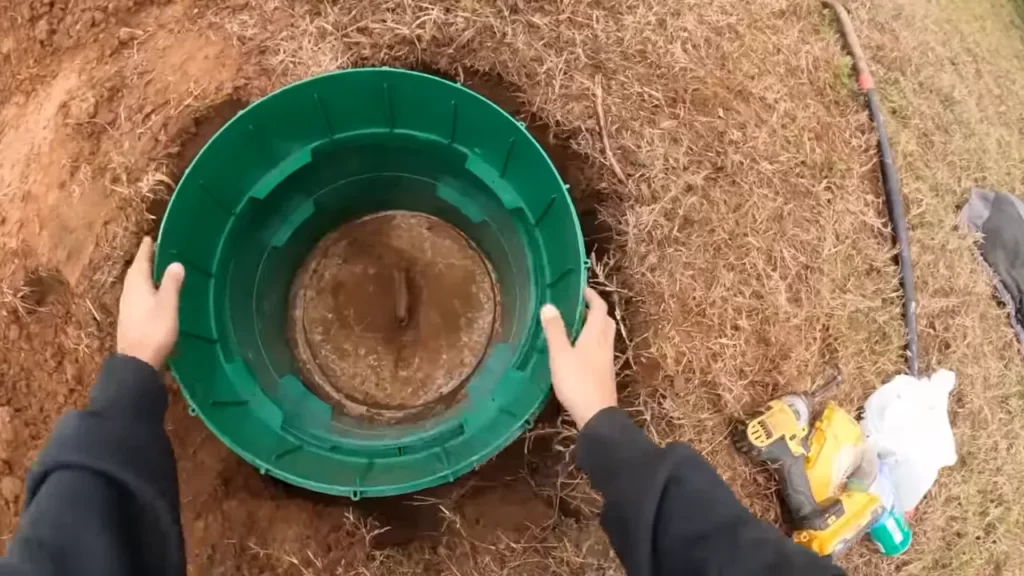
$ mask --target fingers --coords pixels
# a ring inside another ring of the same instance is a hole
[[[564,322],[560,313],[556,307],[551,304],[545,304],[541,309],[540,314],[542,326],[548,345],[550,355],[555,356],[569,351],[573,348],[569,339]]]
[[[163,276],[156,296],[157,306],[164,311],[172,311],[176,315],[178,310],[180,293],[185,277],[185,270],[182,264],[178,263],[172,263],[165,271]]]
[[[608,308],[606,303],[601,297],[593,288],[587,287],[584,292],[584,297],[588,307],[588,311],[586,324],[597,323],[605,320],[608,316]]]
[[[579,338],[598,339],[604,342],[613,343],[616,332],[616,324],[609,314],[608,305],[594,289],[587,287],[584,294],[588,307],[588,311],[585,323]]]
[[[129,275],[137,277],[144,277],[152,283],[152,269],[154,246],[152,238],[145,236],[141,242],[134,260],[129,270]]]

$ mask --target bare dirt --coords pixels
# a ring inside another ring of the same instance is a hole
[[[322,239],[307,258],[292,286],[291,334],[303,378],[344,408],[350,401],[365,407],[398,409],[419,407],[450,395],[468,378],[484,355],[496,325],[497,295],[489,265],[470,240],[449,224],[425,214],[397,211],[380,213],[345,224]]]
[[[61,413],[83,406],[104,356],[113,350],[117,304],[122,277],[141,234],[156,234],[173,186],[208,139],[250,101],[266,93],[277,81],[263,58],[246,67],[235,33],[207,19],[222,11],[240,16],[259,9],[241,4],[201,7],[190,2],[52,2],[0,5],[0,535],[10,535],[19,521],[26,473]],[[590,547],[587,559],[565,558],[564,565],[602,565],[613,560],[602,534],[585,527],[594,502],[566,496],[559,480],[570,470],[558,411],[547,411],[530,438],[519,441],[486,466],[455,483],[414,496],[357,503],[311,494],[265,477],[228,450],[189,411],[174,382],[168,379],[171,404],[166,423],[177,457],[189,570],[191,574],[447,573],[497,570],[516,558],[525,573],[548,573],[541,552],[563,543],[566,534]],[[572,175],[583,172],[586,163],[565,141],[550,140],[576,162]],[[416,295],[410,294],[408,328],[418,318]],[[274,16],[280,25],[291,25],[293,18]],[[496,307],[493,295],[480,309]]]

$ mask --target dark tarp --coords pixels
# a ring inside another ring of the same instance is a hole
[[[972,232],[980,233],[982,237],[979,247],[982,258],[994,274],[997,293],[1011,310],[1011,322],[1019,340],[1024,344],[1024,202],[1009,194],[986,189],[973,188],[967,203],[960,212],[960,218]]]

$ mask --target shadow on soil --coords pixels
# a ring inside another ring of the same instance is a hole
[[[569,185],[570,194],[575,205],[583,234],[587,254],[599,262],[608,256],[612,242],[612,230],[610,225],[599,218],[599,203],[601,196],[594,186],[596,163],[571,147],[571,142],[576,131],[559,127],[557,130],[551,123],[530,113],[519,95],[526,92],[496,74],[472,69],[464,69],[461,79],[428,66],[424,65],[415,69],[420,72],[440,77],[455,83],[459,83],[483,96],[497,105],[510,115],[524,122],[527,130],[542,147],[552,161],[562,178]]]
[[[209,140],[236,115],[248,105],[245,101],[233,98],[228,98],[212,105],[204,110],[187,125],[179,136],[180,140],[177,152],[170,160],[168,177],[176,184]],[[145,206],[146,213],[153,223],[153,229],[146,232],[152,235],[157,232],[169,206],[171,195],[169,191],[151,191],[150,201]]]
[[[25,279],[24,286],[25,292],[24,301],[27,305],[27,311],[31,313],[36,311],[48,309],[58,303],[66,304],[70,299],[70,287],[66,279],[56,269],[50,270],[39,269],[29,273]]]
[[[507,533],[549,522],[558,517],[579,518],[588,515],[586,508],[594,509],[591,501],[583,509],[568,499],[557,496],[560,484],[567,474],[573,474],[563,446],[556,441],[560,409],[552,399],[539,416],[534,429],[552,432],[534,435],[529,441],[522,437],[476,470],[451,483],[414,494],[357,501],[323,495],[297,488],[250,470],[276,497],[303,499],[325,507],[353,508],[385,529],[374,536],[370,545],[379,549],[432,540],[455,529],[484,540],[497,531]],[[570,190],[580,222],[586,250],[592,260],[601,261],[609,255],[612,244],[612,228],[598,216],[601,196],[595,186],[600,173],[599,164],[571,148],[572,130],[554,126],[530,113],[518,95],[525,92],[494,73],[467,70],[458,78],[422,64],[416,70],[462,84],[489,99],[512,116],[525,122],[527,130],[545,150]],[[240,100],[227,99],[212,106],[197,116],[182,135],[178,152],[170,161],[171,179],[176,183],[209,139],[248,104]],[[146,209],[157,231],[169,204],[169,194],[154,194]]]

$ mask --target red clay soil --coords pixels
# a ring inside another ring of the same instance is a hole
[[[142,234],[155,234],[172,186],[208,139],[248,101],[265,93],[270,82],[247,65],[224,29],[204,27],[196,15],[202,9],[188,1],[0,0],[0,317],[0,535],[9,536],[18,524],[26,474],[61,413],[83,406],[104,357],[113,351],[120,282]],[[548,410],[529,440],[520,440],[482,468],[456,482],[418,495],[357,503],[302,491],[261,475],[222,444],[189,410],[171,377],[167,379],[171,401],[166,423],[178,461],[182,518],[190,574],[474,573],[524,558],[517,572],[548,573],[547,559],[566,538],[585,538],[595,565],[609,561],[607,544],[589,522],[579,531],[574,516],[592,511],[592,502],[580,507],[561,496],[568,458],[556,410]],[[440,382],[458,380],[478,356],[491,329],[454,330],[452,310],[437,319],[422,318],[423,303],[411,289],[405,332],[414,336],[435,330],[416,321],[435,322],[442,337],[431,344],[464,351],[432,369]],[[460,276],[472,312],[462,318],[492,319],[497,302],[483,288],[482,273],[468,264]],[[416,396],[377,391],[375,398],[410,403],[420,400]],[[479,83],[515,103],[499,83],[484,79]],[[562,142],[555,159],[578,157]],[[396,319],[396,306],[380,308],[388,320]],[[567,175],[578,192],[576,171]]]
[[[495,324],[496,294],[489,267],[480,253],[460,231],[436,218],[424,214],[396,211],[373,215],[341,226],[318,243],[295,279],[292,289],[291,335],[303,378],[344,407],[412,408],[436,401],[454,391],[473,371],[487,348]]]

